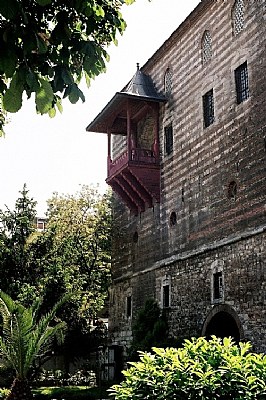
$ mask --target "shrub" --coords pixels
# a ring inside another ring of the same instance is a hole
[[[125,379],[121,384],[113,386],[110,390],[111,394],[117,400],[129,400],[138,399],[161,400],[165,399],[178,400],[208,400],[212,399],[227,400],[231,399],[238,400],[266,400],[266,356],[249,352],[251,347],[250,343],[241,343],[237,346],[231,338],[220,339],[213,336],[209,341],[202,337],[197,339],[185,340],[184,345],[178,349],[172,348],[153,348],[153,353],[140,352],[140,361],[129,363],[131,367],[123,372]]]
[[[139,358],[138,355],[138,351],[151,351],[152,346],[161,347],[166,347],[167,343],[168,335],[168,326],[167,322],[166,317],[160,308],[157,302],[153,299],[148,299],[145,303],[144,307],[139,311],[132,329],[133,340],[129,349],[128,350],[128,359],[131,361],[135,361]]]

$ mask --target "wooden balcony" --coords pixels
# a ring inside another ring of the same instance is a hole
[[[136,215],[160,201],[160,174],[159,151],[159,125],[160,105],[166,103],[166,98],[156,90],[151,78],[139,69],[139,65],[137,65],[137,70],[131,81],[128,84],[121,92],[117,92],[101,112],[87,127],[87,131],[107,133],[108,139],[108,176],[106,181],[120,197],[129,208]],[[123,153],[115,159],[111,161],[112,145],[112,136],[113,136],[120,135],[127,137],[127,144]],[[150,149],[142,148],[146,146]]]
[[[114,160],[108,159],[108,176],[106,181],[127,205],[132,212],[136,215],[148,208],[152,207],[155,203],[160,201],[160,167],[158,158],[153,151],[146,149],[141,149],[133,148],[130,152],[126,151]]]

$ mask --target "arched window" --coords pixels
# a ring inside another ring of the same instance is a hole
[[[172,91],[172,70],[169,68],[167,68],[164,77],[164,92],[167,97],[169,97],[171,95]]]
[[[233,6],[232,11],[232,21],[233,33],[234,35],[238,35],[244,28],[245,19],[244,10],[245,6],[244,5],[244,0],[236,0]]]
[[[212,56],[212,40],[210,31],[206,30],[203,35],[202,38],[201,46],[202,52],[202,63],[204,64],[210,60]]]

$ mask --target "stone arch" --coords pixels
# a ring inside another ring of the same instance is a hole
[[[202,336],[210,337],[211,335],[215,335],[222,338],[230,336],[237,342],[243,339],[243,329],[239,318],[237,314],[231,306],[224,304],[222,305],[218,305],[213,308],[208,315],[203,325],[202,332]]]

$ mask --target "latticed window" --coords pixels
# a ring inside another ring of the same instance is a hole
[[[202,63],[204,64],[211,59],[212,55],[212,40],[210,31],[205,31],[202,38],[202,59]]]
[[[235,70],[235,80],[236,88],[237,104],[241,103],[249,98],[249,88],[248,73],[247,62],[246,62],[242,64]]]
[[[172,70],[169,68],[167,68],[167,69],[164,76],[164,91],[166,96],[170,96],[172,92]]]
[[[206,128],[211,125],[214,121],[214,102],[213,89],[212,89],[206,93],[203,97],[203,109],[204,127]]]
[[[234,35],[238,35],[244,28],[244,24],[245,20],[244,9],[245,8],[244,4],[244,0],[236,0],[233,7],[232,12],[232,17],[233,31]]]

